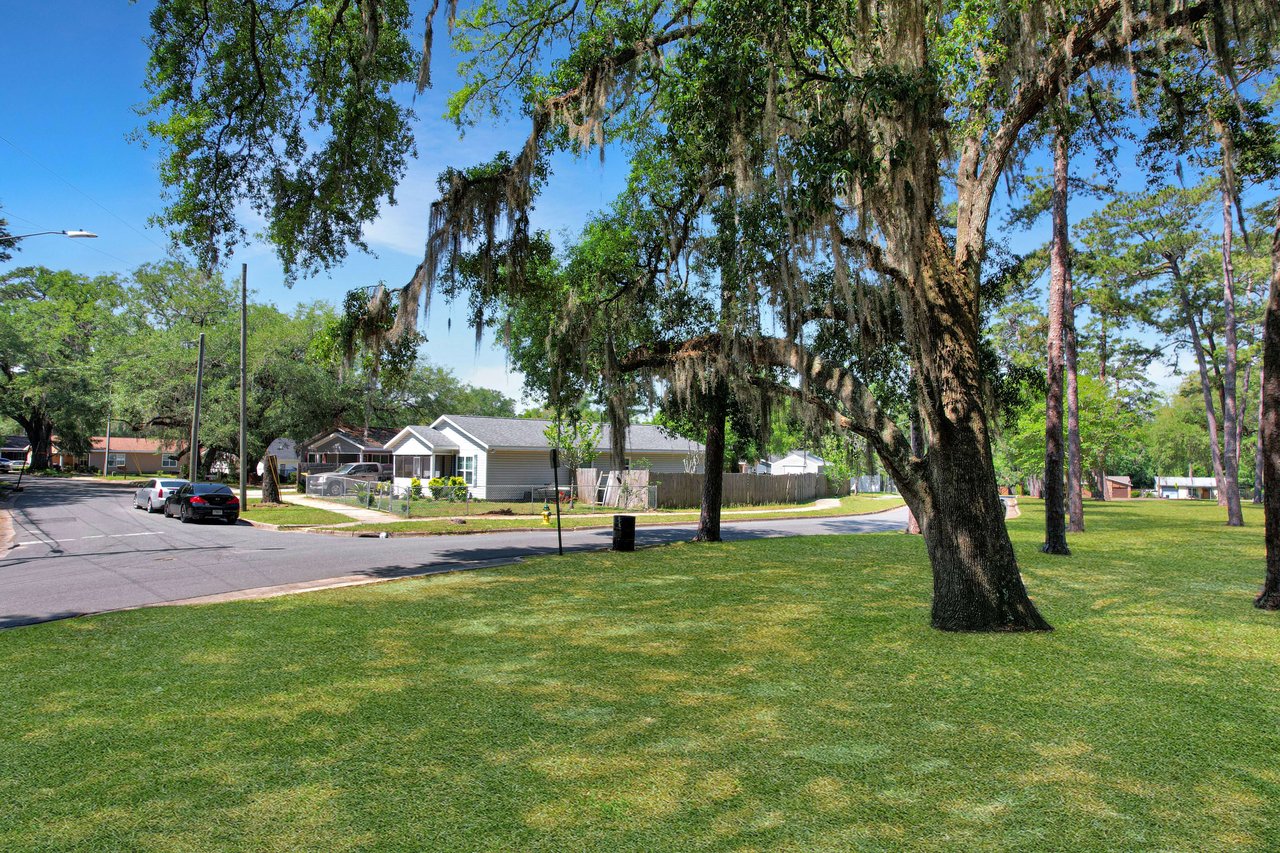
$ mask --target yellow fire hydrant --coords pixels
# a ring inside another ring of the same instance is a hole
[[[550,525],[550,511],[549,504],[545,503],[542,512],[542,519],[544,525]]]

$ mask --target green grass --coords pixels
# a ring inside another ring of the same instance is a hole
[[[953,635],[928,629],[930,579],[920,539],[899,534],[762,541],[539,559],[511,567],[245,603],[132,611],[0,633],[0,848],[174,850],[1107,850],[1273,850],[1280,846],[1280,617],[1250,606],[1262,573],[1261,518],[1248,507],[1245,530],[1225,529],[1220,508],[1165,501],[1087,505],[1088,534],[1071,537],[1072,558],[1043,556],[1040,505],[1027,500],[1025,515],[1011,525],[1029,589],[1057,630],[1033,635]]]
[[[536,515],[517,514],[513,517],[488,515],[476,508],[485,505],[473,501],[471,514],[467,516],[465,504],[452,504],[454,514],[427,519],[360,524],[348,529],[358,532],[384,532],[451,534],[508,530],[547,529],[541,521],[541,508]],[[901,505],[903,500],[896,496],[860,495],[841,498],[839,506],[814,510],[797,511],[802,505],[776,505],[768,507],[726,507],[721,517],[725,520],[760,520],[801,517],[830,517],[883,511]],[[577,513],[562,513],[561,524],[563,529],[612,526],[612,509],[593,507],[590,515],[584,515],[581,507]],[[695,511],[648,511],[636,514],[639,524],[664,524],[697,522],[700,514]],[[552,508],[550,526],[554,526],[554,508]],[[466,519],[465,526],[451,519]]]
[[[332,525],[351,521],[349,517],[340,513],[314,507],[286,504],[265,504],[258,502],[250,502],[248,511],[240,513],[242,518],[254,521],[280,525]]]

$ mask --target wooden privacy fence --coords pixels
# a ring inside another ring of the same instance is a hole
[[[724,473],[722,505],[728,506],[739,505],[743,506],[810,502],[819,498],[844,496],[849,493],[848,483],[833,483],[820,473],[776,475],[741,473]],[[659,508],[699,507],[705,474],[653,474],[653,479],[658,481],[656,503]]]

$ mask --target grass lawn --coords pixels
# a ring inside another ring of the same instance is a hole
[[[471,515],[466,515],[465,504],[445,504],[456,510],[453,514],[427,519],[361,524],[348,529],[359,532],[400,532],[450,534],[518,529],[546,529],[541,520],[541,510],[534,516],[517,513],[515,517],[486,515],[476,507],[487,505],[473,501]],[[799,511],[798,507],[810,505],[776,505],[769,507],[725,507],[721,518],[726,521],[802,517],[827,517],[876,512],[894,508],[904,503],[900,497],[891,495],[859,495],[841,498],[839,506],[814,510]],[[562,529],[612,526],[612,509],[594,507],[588,516],[580,506],[576,513],[561,513]],[[635,512],[639,524],[666,524],[699,521],[698,511],[665,511]],[[466,519],[465,526],[454,522],[452,518]],[[550,526],[554,526],[554,507]]]
[[[124,612],[0,632],[0,849],[465,850],[1275,850],[1280,845],[1280,617],[1250,606],[1262,573],[1261,516],[1247,506],[1245,530],[1226,530],[1219,507],[1148,501],[1086,506],[1089,533],[1071,537],[1072,558],[1043,556],[1039,502],[1024,501],[1025,514],[1010,525],[1031,593],[1058,630],[1033,635],[953,635],[927,628],[930,581],[920,538],[896,534],[760,541],[537,559],[518,566],[244,603]]]
[[[340,513],[318,508],[287,504],[265,504],[251,500],[248,511],[240,513],[242,518],[254,521],[282,525],[332,525],[351,521],[349,517]]]

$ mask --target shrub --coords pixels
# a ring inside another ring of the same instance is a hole
[[[416,477],[411,479],[410,488],[410,495],[412,499],[421,499],[423,496],[422,484],[420,478]]]
[[[455,476],[447,478],[436,477],[431,479],[428,484],[433,499],[440,500],[462,501],[467,499],[468,488],[465,479]]]

